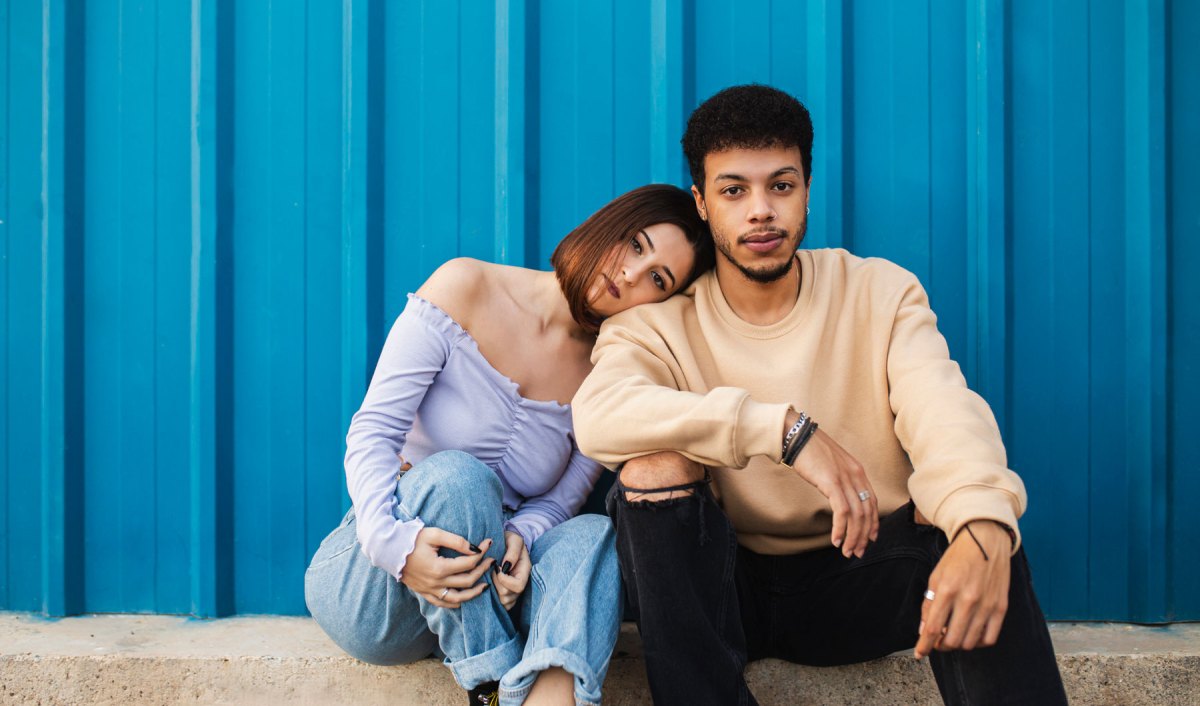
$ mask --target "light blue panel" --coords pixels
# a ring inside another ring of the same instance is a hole
[[[304,566],[326,534],[334,527],[349,504],[342,467],[344,447],[342,434],[341,377],[330,373],[329,364],[341,359],[341,314],[341,212],[341,133],[342,8],[333,3],[308,3],[307,8],[307,73],[305,85],[305,180],[304,297],[304,429],[302,437],[304,547],[300,564]],[[299,566],[293,563],[281,580],[294,581]],[[301,514],[299,506],[290,510]]]
[[[1117,409],[1126,409],[1127,399],[1122,381],[1128,374],[1124,344],[1126,333],[1122,314],[1127,283],[1122,243],[1124,239],[1124,150],[1116,148],[1124,141],[1124,85],[1111,77],[1124,73],[1124,57],[1121,51],[1093,52],[1091,56],[1088,109],[1093,117],[1089,123],[1088,185],[1091,191],[1091,208],[1086,221],[1091,242],[1090,256],[1088,338],[1091,354],[1087,361],[1091,425],[1100,433],[1092,433],[1087,449],[1087,483],[1089,499],[1086,516],[1088,529],[1087,603],[1072,610],[1073,614],[1099,617],[1128,616],[1129,606],[1129,517],[1126,435],[1114,432]],[[1124,10],[1121,6],[1092,4],[1088,40],[1092,47],[1123,47]]]
[[[928,218],[929,224],[929,268],[927,278],[923,281],[938,319],[939,328],[947,340],[951,354],[961,364],[968,359],[970,351],[967,328],[968,300],[964,295],[968,288],[967,219],[967,194],[968,186],[966,148],[971,135],[968,126],[966,100],[968,54],[972,43],[966,40],[966,8],[960,5],[939,5],[929,15],[929,81],[930,85]]]
[[[684,3],[661,0],[648,4],[638,0],[615,0],[613,10],[614,33],[613,38],[613,115],[612,152],[614,196],[652,181],[685,185],[684,175],[686,171],[678,144],[681,136],[687,78],[685,44],[691,38],[685,37]],[[549,269],[549,263],[535,263],[544,269]]]
[[[1089,248],[1089,345],[1091,354],[1087,362],[1091,399],[1088,408],[1090,420],[1110,430],[1115,411],[1126,408],[1125,388],[1118,382],[1125,376],[1125,328],[1122,316],[1126,278],[1124,267],[1124,214],[1123,151],[1117,147],[1124,142],[1124,86],[1110,78],[1123,72],[1123,51],[1093,50],[1102,47],[1123,47],[1123,9],[1118,5],[1094,3],[1090,9],[1089,38],[1090,52],[1088,152],[1090,207],[1086,230],[1093,244]],[[1100,618],[1129,615],[1129,539],[1128,484],[1125,461],[1127,435],[1105,431],[1092,434],[1087,450],[1089,510],[1079,518],[1088,525],[1088,574],[1091,578],[1087,604],[1071,612]]]
[[[188,451],[190,507],[190,612],[204,618],[232,613],[233,513],[231,498],[233,409],[230,381],[233,375],[231,239],[233,146],[233,13],[228,4],[212,0],[194,0],[191,5],[189,95],[190,192],[189,332]]]
[[[847,68],[845,34],[850,25],[846,23],[847,8],[841,2],[808,2],[804,17],[796,16],[774,33],[781,38],[772,40],[777,56],[774,60],[777,70],[791,72],[798,59],[794,54],[795,41],[803,41],[807,50],[805,75],[788,79],[795,84],[795,93],[805,104],[814,122],[813,173],[809,202],[808,230],[805,243],[808,248],[842,247],[847,213],[846,163],[852,158],[850,143],[847,139],[845,85]],[[788,4],[776,9],[781,12],[794,6]]]
[[[235,611],[253,613],[298,612],[303,611],[302,583],[294,568],[308,561],[304,540],[305,392],[305,326],[306,181],[305,72],[307,21],[304,5],[260,6],[238,3],[235,21],[237,66],[235,93],[234,256],[234,414],[237,424],[234,445]],[[323,276],[334,276],[333,261]]]
[[[550,256],[558,242],[580,222],[616,195],[613,157],[615,88],[613,58],[614,43],[613,8],[607,3],[544,3],[540,8],[541,43],[539,169],[538,252],[532,264],[540,269],[547,269]]]
[[[155,72],[154,7],[124,4],[116,11],[92,3],[87,9],[86,131],[84,153],[86,203],[104,206],[87,209],[85,217],[85,345],[87,349],[84,390],[87,433],[85,450],[88,466],[84,487],[90,512],[85,513],[84,581],[88,610],[114,612],[124,606],[139,610],[154,610],[154,565],[142,558],[155,554],[155,472],[156,427],[154,417],[155,347],[153,343],[155,298],[154,194],[154,141],[144,138],[154,134],[154,106]]]
[[[1088,556],[1081,548],[1088,545],[1087,451],[1090,431],[1088,415],[1088,290],[1076,283],[1087,282],[1090,241],[1086,229],[1076,226],[1088,221],[1088,143],[1087,126],[1088,45],[1076,30],[1088,22],[1087,7],[1081,2],[1052,4],[1018,3],[1013,10],[1014,94],[1013,129],[1017,147],[1013,153],[1013,354],[1012,363],[1013,409],[1025,411],[1013,417],[1009,442],[1011,463],[1021,474],[1032,502],[1022,524],[1032,538],[1028,549],[1043,607],[1054,614],[1080,618],[1086,604]],[[1076,521],[1063,522],[1064,515]]]
[[[494,220],[495,128],[495,64],[478,58],[495,56],[495,19],[493,5],[467,2],[464,6],[459,24],[459,94],[463,106],[459,118],[457,140],[460,146],[457,168],[458,220],[459,254],[489,261],[496,261]]]
[[[388,86],[380,59],[382,46],[377,36],[383,31],[379,4],[368,0],[342,3],[341,112],[341,283],[341,427],[345,428],[360,404],[377,357],[375,341],[380,340],[382,323],[379,319],[382,261],[379,202],[376,197],[380,189],[379,153],[383,144],[376,130],[381,89],[372,90],[381,77]]]
[[[162,2],[155,5],[156,16],[154,121],[155,131],[153,179],[155,202],[153,211],[154,285],[155,297],[153,331],[154,361],[154,503],[154,612],[187,613],[190,607],[189,577],[193,566],[188,550],[190,493],[186,459],[189,442],[189,375],[191,227],[190,196],[190,81],[181,79],[190,73],[191,9],[182,3]]]
[[[460,103],[458,85],[460,47],[458,29],[460,4],[425,1],[408,3],[385,3],[384,89],[386,94],[383,116],[384,173],[383,178],[385,258],[383,329],[387,330],[404,306],[406,293],[414,291],[442,262],[459,255],[459,129]],[[480,170],[479,177],[485,183],[490,182],[490,173]]]
[[[923,282],[929,280],[930,186],[930,123],[929,8],[925,3],[897,2],[856,5],[853,20],[854,63],[852,80],[854,161],[852,168],[855,211],[850,239],[857,255],[885,257],[914,272]]]
[[[536,93],[537,80],[529,72],[531,50],[536,54],[536,42],[530,43],[530,30],[534,17],[526,0],[496,0],[495,7],[495,184],[493,195],[495,242],[494,251],[497,262],[515,265],[530,265],[530,259],[536,251],[536,228],[528,227],[528,217],[536,212],[527,203],[530,194],[535,192],[536,174],[526,171],[527,164],[536,167],[536,159],[527,159],[528,152],[537,150],[536,128],[537,110],[532,108],[530,96]]]
[[[1125,6],[1125,103],[1125,251],[1126,397],[1124,428],[1126,434],[1130,527],[1130,614],[1141,620],[1159,619],[1167,613],[1170,570],[1167,560],[1177,539],[1167,533],[1170,508],[1167,436],[1168,394],[1167,346],[1168,320],[1166,189],[1167,170],[1166,17],[1165,0]]]
[[[1193,117],[1200,113],[1200,84],[1195,79],[1193,67],[1200,65],[1200,46],[1194,39],[1200,35],[1200,3],[1176,2],[1169,6],[1170,50],[1169,64],[1170,130],[1167,154],[1171,154],[1169,177],[1170,289],[1172,326],[1169,353],[1171,357],[1170,386],[1171,470],[1170,493],[1173,503],[1169,517],[1169,534],[1175,538],[1169,558],[1171,571],[1169,619],[1191,620],[1200,614],[1200,562],[1195,561],[1194,550],[1184,538],[1200,536],[1200,476],[1193,471],[1200,466],[1200,436],[1190,431],[1200,427],[1200,415],[1194,402],[1200,395],[1200,282],[1200,221],[1200,168],[1200,125]]]

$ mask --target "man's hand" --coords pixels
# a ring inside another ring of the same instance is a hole
[[[494,572],[493,580],[499,599],[506,610],[511,610],[527,586],[531,570],[531,562],[528,551],[521,536],[515,532],[505,531],[506,552],[498,569]]]
[[[479,547],[473,547],[467,539],[442,529],[426,526],[418,534],[414,548],[406,560],[401,579],[402,583],[434,605],[444,608],[456,608],[463,603],[476,597],[487,587],[487,583],[479,581],[484,573],[495,561],[485,555],[491,544],[491,538],[484,540]],[[439,549],[443,547],[459,552],[462,556],[451,558],[440,556]]]
[[[840,548],[845,557],[855,556],[862,557],[869,543],[877,538],[879,523],[878,502],[873,488],[861,464],[824,432],[818,428],[795,460],[793,466],[800,476],[828,498],[833,511],[832,545]],[[800,417],[795,411],[789,411],[784,428],[789,429]],[[867,500],[861,500],[862,491],[868,494]]]
[[[932,649],[944,651],[990,646],[996,644],[1006,614],[1009,589],[1012,540],[1004,528],[992,521],[978,520],[969,523],[960,531],[931,574],[928,585],[935,598],[923,601],[921,626],[914,656],[919,659],[929,654]]]

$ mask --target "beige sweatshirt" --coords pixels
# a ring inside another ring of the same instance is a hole
[[[780,461],[784,422],[789,407],[808,412],[828,434],[864,465],[885,516],[913,498],[919,510],[952,538],[966,521],[989,518],[1016,528],[1026,503],[1023,483],[1007,466],[1006,455],[994,417],[985,401],[969,389],[940,332],[924,290],[915,276],[887,260],[859,258],[843,250],[800,250],[802,283],[796,306],[782,321],[764,327],[743,322],[727,304],[714,272],[707,273],[681,295],[660,304],[639,306],[608,319],[603,326],[592,356],[595,368],[572,401],[577,442],[584,454],[613,467],[629,459],[657,451],[674,450],[712,468],[715,492],[745,547],[764,554],[794,553],[829,545],[832,513],[827,498]]]

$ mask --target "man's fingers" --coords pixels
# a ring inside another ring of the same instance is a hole
[[[974,601],[966,600],[960,596],[955,602],[947,623],[947,629],[940,643],[935,647],[942,651],[949,651],[961,648],[977,609],[977,605]]]
[[[923,599],[928,605],[922,607],[923,618],[917,645],[913,654],[919,659],[929,654],[937,645],[943,634],[943,629],[946,625],[952,596],[939,594],[931,585],[930,590],[934,592],[934,600]]]
[[[983,639],[991,611],[978,610],[972,619],[961,644],[961,649],[969,651],[983,645]]]
[[[842,548],[848,537],[849,512],[844,495],[836,485],[829,495],[829,499],[833,512],[831,540],[835,547]]]
[[[984,631],[981,646],[990,646],[995,645],[998,640],[1001,630],[1005,613],[1004,609],[992,613],[987,622]]]

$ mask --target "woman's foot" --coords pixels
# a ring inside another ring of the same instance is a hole
[[[497,706],[499,702],[498,697],[499,684],[495,681],[480,683],[477,687],[468,691],[468,702],[470,706]]]

